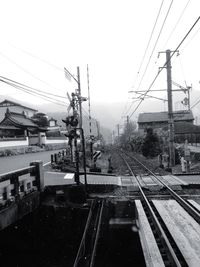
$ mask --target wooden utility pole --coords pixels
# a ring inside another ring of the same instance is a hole
[[[118,139],[119,137],[119,124],[117,124],[117,129]]]
[[[169,161],[170,167],[173,167],[175,164],[175,158],[174,139],[174,124],[173,111],[172,92],[172,87],[171,68],[171,52],[172,51],[168,50],[166,52],[166,60],[167,78],[167,83],[168,101],[168,120],[169,138]]]
[[[127,115],[127,127],[129,124],[129,115]]]
[[[79,116],[80,114],[79,123],[79,128],[82,128],[82,101],[81,92],[80,77],[80,70],[78,65],[77,70],[77,78],[78,90],[78,94],[79,110]]]

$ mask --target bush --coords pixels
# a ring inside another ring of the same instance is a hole
[[[142,147],[142,152],[143,156],[152,158],[158,156],[161,152],[161,150],[158,136],[156,135],[158,134],[153,133],[153,129],[152,128],[148,128],[150,129],[147,129],[147,133],[145,138],[144,139]]]

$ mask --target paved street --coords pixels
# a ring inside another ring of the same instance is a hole
[[[0,174],[8,172],[14,170],[29,166],[30,162],[34,161],[35,160],[42,160],[44,164],[50,161],[51,154],[57,153],[57,152],[61,150],[54,150],[50,151],[40,152],[35,153],[25,154],[13,156],[5,157],[1,157],[0,160]]]

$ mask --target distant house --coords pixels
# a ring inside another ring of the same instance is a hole
[[[48,131],[60,131],[60,127],[57,123],[57,120],[51,117],[48,121],[48,128],[47,126]]]
[[[192,111],[185,110],[183,111],[177,111],[173,113],[174,117],[174,126],[175,142],[178,143],[184,143],[187,139],[189,143],[200,143],[200,126],[194,125],[194,119]],[[157,112],[155,113],[143,113],[139,114],[138,121],[138,130],[140,134],[144,134],[145,133],[147,128],[153,128],[154,132],[156,132],[163,140],[163,141],[168,139],[169,135],[168,134],[168,113],[166,112]]]
[[[28,136],[31,134],[38,134],[38,132],[45,132],[47,129],[43,127],[39,127],[31,118],[29,118],[23,113],[9,112],[11,111],[7,108],[4,119],[0,122],[0,137],[10,138],[11,137],[23,137]]]
[[[0,112],[2,119],[0,122],[0,150],[9,147],[26,147],[32,145],[44,146],[47,145],[58,145],[62,146],[67,144],[67,138],[60,133],[60,128],[57,124],[56,120],[52,118],[49,120],[47,115],[36,110],[17,103],[9,100],[5,100],[0,103]]]
[[[200,127],[199,125],[195,125],[187,122],[176,122],[174,126],[175,138],[175,142],[178,143],[184,143],[186,139],[187,141],[188,139],[188,143],[195,144],[200,143]]]
[[[140,113],[138,119],[138,129],[140,133],[142,133],[146,132],[146,129],[149,128],[153,128],[155,132],[166,131],[168,130],[168,112],[155,112],[153,113]],[[174,117],[174,121],[175,123],[179,122],[192,124],[193,126],[194,119],[193,114],[191,110],[183,110],[179,111],[176,111],[173,113]]]

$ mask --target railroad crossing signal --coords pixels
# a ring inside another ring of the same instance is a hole
[[[97,159],[101,157],[101,151],[95,151],[93,155],[93,160],[95,163]]]

